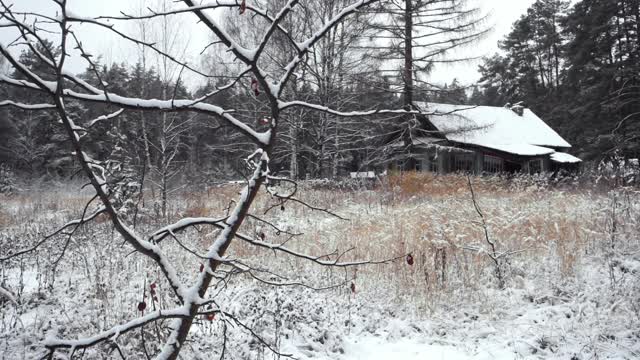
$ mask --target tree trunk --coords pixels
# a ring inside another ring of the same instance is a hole
[[[339,146],[340,148],[339,137],[339,123],[337,118],[335,118],[334,133],[334,152],[332,168],[332,176],[334,179],[338,177],[339,159],[340,155]]]
[[[404,53],[405,51],[404,78],[404,98],[403,104],[406,110],[412,109],[413,99],[413,48],[412,39],[413,25],[412,10],[413,12],[412,4],[412,0],[405,0],[405,11],[404,16],[405,26]]]
[[[161,213],[164,220],[167,220],[167,172],[168,168],[167,159],[167,143],[166,139],[167,131],[167,112],[163,112],[161,117],[162,121],[162,133],[160,139],[160,174],[161,180],[160,188],[161,194]],[[165,100],[166,98],[166,84],[164,84],[162,92],[162,99]]]
[[[291,144],[290,167],[290,173],[291,179],[296,180],[298,179],[298,157],[297,159],[298,152],[297,127],[296,129],[297,120],[293,120],[291,125],[289,131],[291,139]]]
[[[413,46],[412,42],[413,24],[413,7],[412,0],[405,0],[404,25],[405,25],[404,52],[404,74],[403,105],[405,110],[413,110],[413,93],[414,89],[413,76]],[[406,170],[414,170],[416,167],[416,161],[413,157],[413,143],[412,139],[413,115],[408,115],[405,117],[406,125],[406,129],[403,135],[403,140],[407,153]]]

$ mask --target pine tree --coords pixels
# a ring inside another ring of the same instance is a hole
[[[57,149],[64,145],[61,129],[54,113],[40,110],[36,111],[17,109],[6,109],[5,126],[12,129],[12,133],[3,149],[7,152],[19,169],[25,170],[34,175],[39,175],[44,168],[49,171],[58,172],[57,167],[62,165],[61,153]],[[50,66],[40,59],[31,47],[20,54],[19,61],[27,68],[46,80],[52,80],[54,71]],[[27,101],[33,103],[45,103],[49,98],[43,94],[35,94],[19,88],[7,88],[7,96],[14,101]],[[60,51],[54,47],[50,41],[45,40],[34,44],[34,50],[48,58],[54,58],[60,56]],[[11,76],[20,79],[25,78],[16,70]],[[67,148],[66,153],[71,151]]]
[[[567,91],[573,93],[573,98],[571,111],[574,116],[574,126],[584,130],[579,140],[580,144],[588,150],[587,155],[597,158],[603,156],[614,156],[620,149],[626,157],[638,157],[639,150],[637,144],[640,137],[640,129],[638,125],[640,118],[640,67],[639,24],[639,0],[605,1],[583,0],[575,5],[571,13],[564,21],[565,33],[570,40],[566,46],[567,58]]]

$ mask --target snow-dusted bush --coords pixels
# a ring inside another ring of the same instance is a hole
[[[6,164],[0,164],[0,194],[10,194],[17,190],[16,180],[16,176],[10,167]]]

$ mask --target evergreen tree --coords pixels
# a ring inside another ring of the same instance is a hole
[[[11,108],[6,110],[5,114],[4,127],[10,128],[12,133],[3,149],[5,153],[9,153],[13,163],[20,169],[25,170],[34,175],[39,174],[43,169],[52,174],[61,174],[61,166],[69,165],[68,161],[71,150],[65,140],[64,133],[54,112],[38,110],[27,110]],[[33,44],[33,49],[24,50],[20,55],[19,60],[27,68],[45,80],[53,80],[53,69],[38,56],[43,56],[49,59],[60,56],[60,51],[54,47],[52,42],[45,40]],[[18,88],[7,88],[6,91],[9,98],[15,101],[26,101],[30,103],[46,103],[50,99],[44,94],[34,93]],[[20,72],[16,71],[11,75],[18,79],[25,79]]]
[[[640,133],[640,61],[639,0],[606,1],[594,0],[578,1],[570,10],[566,1],[538,0],[531,7],[514,25],[512,30],[499,45],[505,54],[487,58],[480,67],[482,94],[481,99],[484,104],[499,106],[509,102],[523,101],[577,148],[586,159],[616,154],[621,151],[625,157],[638,157]]]
[[[639,24],[639,0],[605,1],[583,0],[575,5],[571,13],[564,22],[566,36],[570,39],[566,46],[567,58],[567,92],[574,94],[571,109],[574,121],[575,129],[583,129],[579,142],[591,157],[599,157],[603,154],[612,156],[616,150],[621,150],[629,157],[638,157],[638,142],[640,131],[638,124],[640,119],[640,69]]]

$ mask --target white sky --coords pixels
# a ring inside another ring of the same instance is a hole
[[[490,55],[498,51],[497,42],[501,39],[510,31],[512,23],[518,19],[535,0],[469,0],[480,5],[483,10],[491,14],[489,25],[493,25],[493,30],[486,38],[476,45],[463,51],[465,56],[480,57]],[[103,54],[103,63],[120,62],[125,62],[133,65],[138,57],[136,47],[128,44],[112,35],[107,31],[92,25],[73,25],[77,33],[81,35],[81,40],[87,51],[94,55]],[[140,0],[68,0],[68,8],[72,10],[74,14],[82,16],[119,15],[119,10],[132,14],[140,2],[155,9],[158,8],[147,4],[156,4],[155,0],[150,1]],[[470,84],[477,80],[479,76],[477,69],[480,60],[452,65],[442,65],[436,68],[430,79],[434,83],[450,83],[455,77],[464,84]],[[194,15],[188,14],[181,18],[182,24],[188,31],[189,44],[184,44],[187,48],[186,54],[188,60],[198,63],[197,56],[202,48],[208,43],[208,30],[201,24],[196,24],[196,19]],[[55,7],[50,0],[5,0],[5,3],[14,3],[14,11],[48,11],[50,14]],[[85,70],[86,64],[80,57],[74,57],[69,62],[69,68],[76,73]],[[15,34],[5,29],[0,29],[0,41],[5,45],[15,38]],[[132,25],[119,23],[121,29],[125,32],[133,34],[135,30]]]

